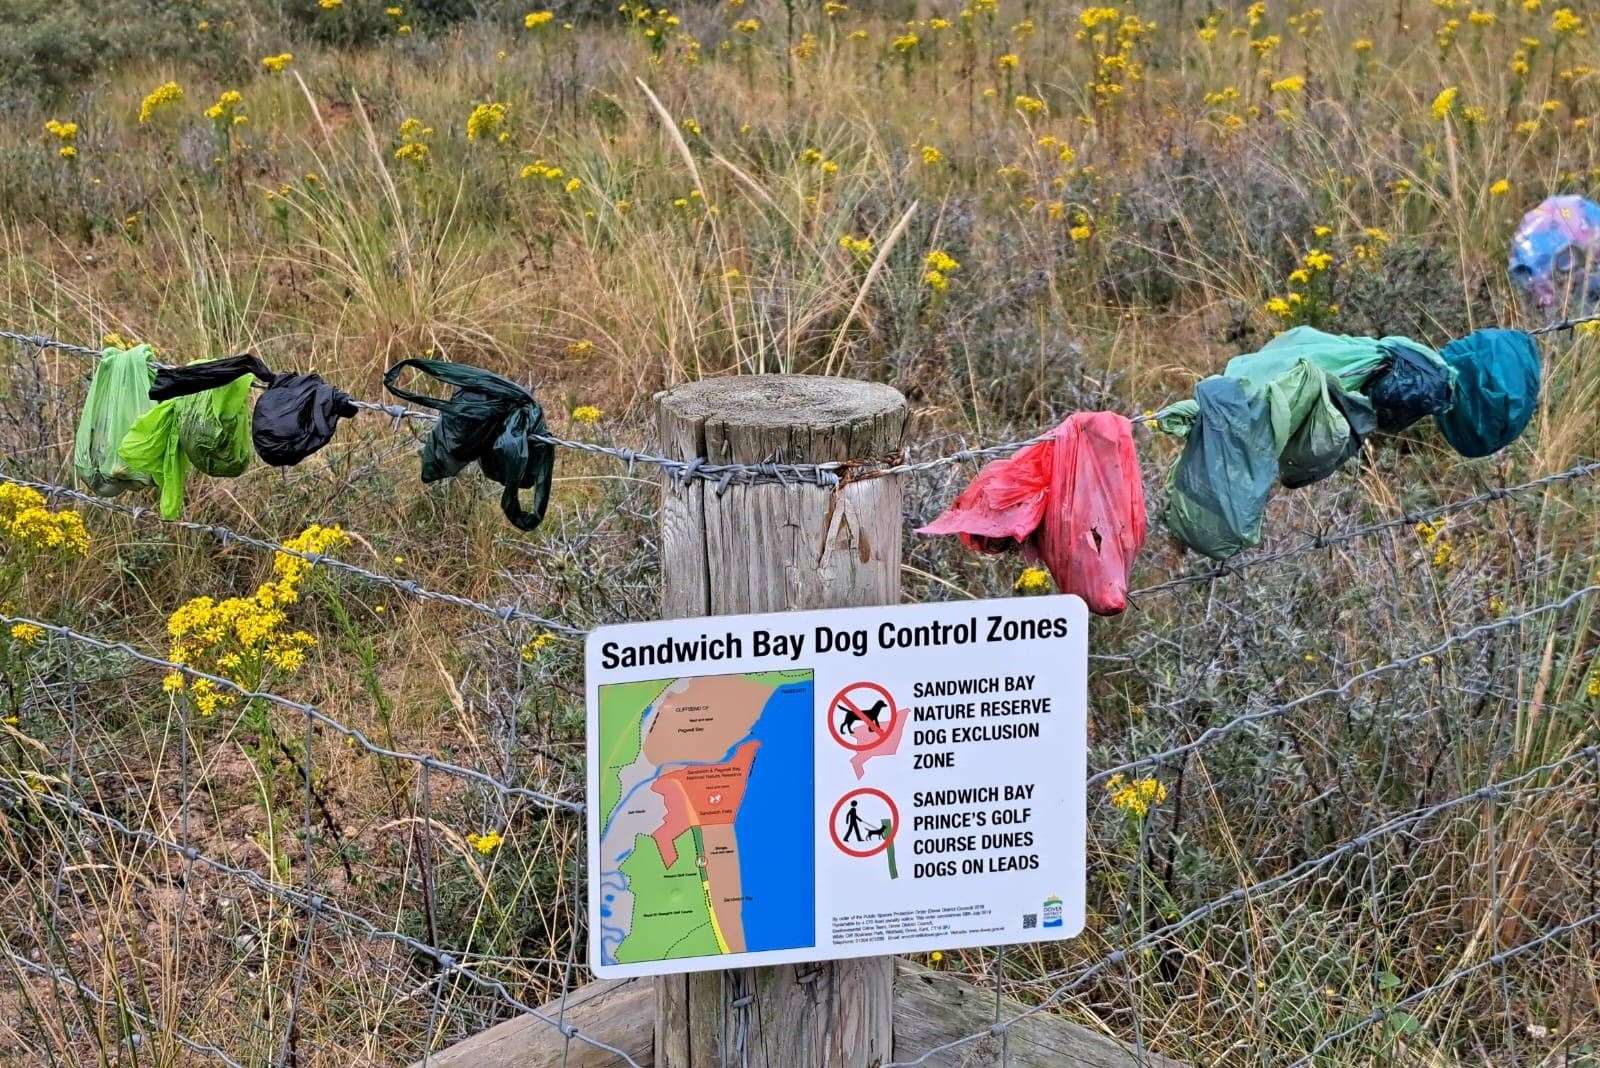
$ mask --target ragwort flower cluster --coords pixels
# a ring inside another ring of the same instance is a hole
[[[180,665],[223,677],[246,690],[259,689],[271,676],[293,674],[304,665],[307,652],[317,644],[314,636],[291,625],[288,610],[301,600],[301,588],[314,564],[302,556],[279,552],[274,559],[274,579],[261,585],[253,596],[218,600],[208,596],[193,598],[174,611],[167,622],[171,644],[167,658]],[[191,679],[179,670],[168,673],[162,685],[168,693],[187,691],[197,711],[204,717],[235,705],[239,697],[207,679]],[[348,544],[349,538],[338,525],[313,525],[284,544],[289,550],[314,556]]]
[[[4,542],[8,558],[16,556],[57,555],[72,558],[88,555],[89,538],[81,517],[73,511],[50,511],[43,495],[28,487],[6,483],[0,485],[0,542]]]

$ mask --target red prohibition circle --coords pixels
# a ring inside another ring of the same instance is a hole
[[[859,858],[871,857],[887,849],[897,836],[900,828],[900,819],[897,807],[891,798],[884,792],[875,788],[858,788],[843,795],[835,805],[830,813],[829,826],[830,835],[836,847],[849,856]],[[880,799],[889,807],[891,827],[888,835],[873,848],[863,851],[853,850],[842,841],[837,828],[838,815],[849,800],[864,795],[871,795]]]
[[[844,748],[857,752],[872,749],[887,740],[894,722],[900,714],[897,704],[889,691],[879,684],[862,681],[847,685],[836,694],[824,711],[825,722],[830,736]],[[851,692],[866,689],[881,696],[887,704],[890,715],[890,726],[879,728],[860,715],[861,709],[848,696]],[[839,705],[845,705],[859,717],[859,723],[867,729],[865,742],[858,744],[850,740],[835,728],[834,717]]]

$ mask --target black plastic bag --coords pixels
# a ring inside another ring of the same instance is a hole
[[[1443,360],[1403,344],[1387,343],[1382,346],[1388,357],[1386,365],[1369,380],[1364,391],[1376,411],[1378,428],[1386,433],[1399,433],[1427,415],[1437,415],[1448,410],[1452,403],[1452,376],[1448,366]]]
[[[384,375],[384,388],[399,398],[438,411],[439,419],[421,451],[421,479],[427,484],[453,476],[475,460],[486,477],[504,486],[500,504],[507,519],[520,530],[531,531],[541,523],[549,502],[554,462],[554,446],[532,438],[545,433],[544,413],[534,397],[517,384],[480,368],[431,359],[406,359],[389,368]],[[405,390],[395,384],[407,368],[412,368],[457,388],[447,400]],[[518,489],[533,490],[532,508],[524,511],[518,499]]]
[[[292,466],[324,447],[331,439],[341,418],[354,416],[359,410],[351,398],[314,373],[281,373],[272,377],[270,384],[257,400],[252,419],[252,438],[257,453],[264,462],[273,466]]]
[[[274,374],[256,355],[246,353],[194,363],[181,367],[163,367],[157,369],[149,393],[150,400],[161,401],[191,395],[229,384],[245,374],[251,374],[264,383],[272,381]]]
[[[256,403],[251,422],[251,435],[255,450],[262,460],[272,466],[293,466],[329,443],[340,419],[355,415],[359,410],[348,395],[330,385],[316,373],[274,372],[253,354],[244,354],[182,367],[158,369],[149,393],[157,401],[195,394],[230,383],[245,374],[253,375],[267,386]]]

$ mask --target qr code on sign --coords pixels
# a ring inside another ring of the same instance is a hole
[[[1023,913],[1023,919],[1022,926],[1024,930],[1029,930],[1037,928],[1038,924],[1038,913]]]

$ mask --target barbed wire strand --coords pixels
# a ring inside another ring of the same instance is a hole
[[[1035,1004],[982,1031],[974,1032],[926,1050],[915,1059],[888,1063],[884,1068],[911,1068],[964,1045],[1003,1033],[1020,1021],[1043,1012],[1097,976],[1124,963],[1133,956],[1233,905],[1283,891],[1343,858],[1355,854],[1375,842],[1463,806],[1517,792],[1518,786],[1554,773],[1571,764],[1593,764],[1600,756],[1600,745],[1591,745],[1507,778],[1484,785],[1466,793],[1395,816],[1286,871],[1233,890],[1196,907],[1179,918],[1110,953],[1086,967],[1062,969],[1040,975],[1036,982],[1046,982],[1072,976]],[[1538,794],[1565,787],[1537,787],[1521,794]]]
[[[299,910],[311,911],[338,921],[370,941],[391,943],[432,960],[443,971],[454,974],[497,997],[500,1002],[547,1025],[567,1037],[612,1054],[634,1068],[644,1068],[625,1051],[585,1032],[570,1023],[556,1020],[550,1014],[515,997],[501,980],[486,976],[459,961],[456,955],[397,930],[383,928],[318,894],[309,895],[263,878],[259,873],[223,862],[192,846],[182,845],[153,831],[131,827],[120,819],[77,802],[0,777],[0,794],[14,802],[44,805],[112,830],[125,837],[174,853],[193,865],[240,881]]]
[[[301,714],[348,739],[371,755],[408,762],[486,786],[503,796],[524,798],[548,809],[560,809],[580,814],[585,810],[582,803],[524,787],[512,786],[481,770],[453,763],[431,754],[392,749],[372,742],[361,729],[347,725],[312,705],[268,691],[251,690],[225,677],[149,654],[125,642],[98,637],[64,626],[20,616],[0,614],[0,624],[31,626],[84,645],[120,654],[149,665],[179,672],[192,679],[209,681],[248,701],[261,700]]]
[[[418,582],[375,571],[326,554],[298,550],[271,539],[246,534],[225,526],[183,519],[166,520],[155,509],[124,503],[53,482],[23,478],[0,471],[0,481],[29,488],[51,497],[73,501],[140,520],[151,520],[189,531],[210,535],[223,545],[239,544],[262,551],[280,553],[331,569],[421,600],[428,600],[474,611],[508,624],[521,621],[572,637],[583,636],[588,630],[505,603],[491,603],[428,588]],[[1246,569],[1283,560],[1362,539],[1427,520],[1453,515],[1473,508],[1600,474],[1600,461],[1585,461],[1561,471],[1512,485],[1498,487],[1473,496],[1433,506],[1410,509],[1393,518],[1311,537],[1298,545],[1240,558],[1199,573],[1178,577],[1129,591],[1132,599],[1151,596],[1236,575]]]
[[[100,509],[126,515],[138,520],[154,519],[164,524],[214,537],[223,545],[238,544],[263,551],[281,553],[385,587],[415,598],[456,606],[497,618],[503,623],[527,622],[570,636],[582,636],[587,630],[507,604],[492,604],[455,594],[430,589],[415,581],[377,572],[326,554],[295,549],[273,540],[242,533],[225,526],[180,519],[163,519],[156,510],[97,496],[59,484],[23,478],[0,472],[0,481],[33,489],[50,497],[68,499]]]
[[[849,481],[905,474],[914,475],[951,465],[1011,454],[1025,447],[1052,439],[1053,429],[1029,438],[963,449],[922,461],[884,464],[871,459],[796,464],[771,462],[753,463],[714,463],[701,458],[686,460],[604,443],[567,439],[547,434],[529,435],[533,440],[570,450],[611,457],[629,465],[643,464],[657,466],[679,482],[695,479],[718,484],[719,492],[736,483],[775,482],[808,482],[833,488]],[[39,352],[50,349],[88,358],[101,359],[102,351],[45,336],[0,330],[0,337]],[[437,415],[399,405],[351,398],[356,407],[385,415],[393,420],[436,421]],[[1567,330],[1600,319],[1599,313],[1547,324],[1528,332],[1536,336]],[[1149,422],[1149,417],[1141,413],[1125,416],[1137,424]]]
[[[13,966],[56,983],[74,987],[80,995],[102,1007],[111,1009],[138,1021],[150,1030],[170,1034],[173,1039],[194,1052],[211,1057],[232,1068],[244,1067],[221,1048],[164,1026],[159,1021],[122,1001],[109,999],[99,994],[64,970],[46,966],[23,957],[8,949],[3,953]]]
[[[1344,695],[1360,683],[1417,665],[1424,658],[1436,656],[1457,645],[1481,636],[1514,626],[1538,616],[1560,611],[1600,590],[1600,584],[1592,584],[1572,592],[1562,599],[1543,603],[1522,611],[1451,634],[1437,644],[1355,674],[1341,684],[1308,693],[1287,702],[1237,716],[1220,724],[1209,727],[1189,742],[1108,768],[1090,776],[1087,784],[1092,786],[1118,774],[1123,774],[1148,766],[1166,764],[1198,749],[1251,723],[1280,716],[1314,701]]]

